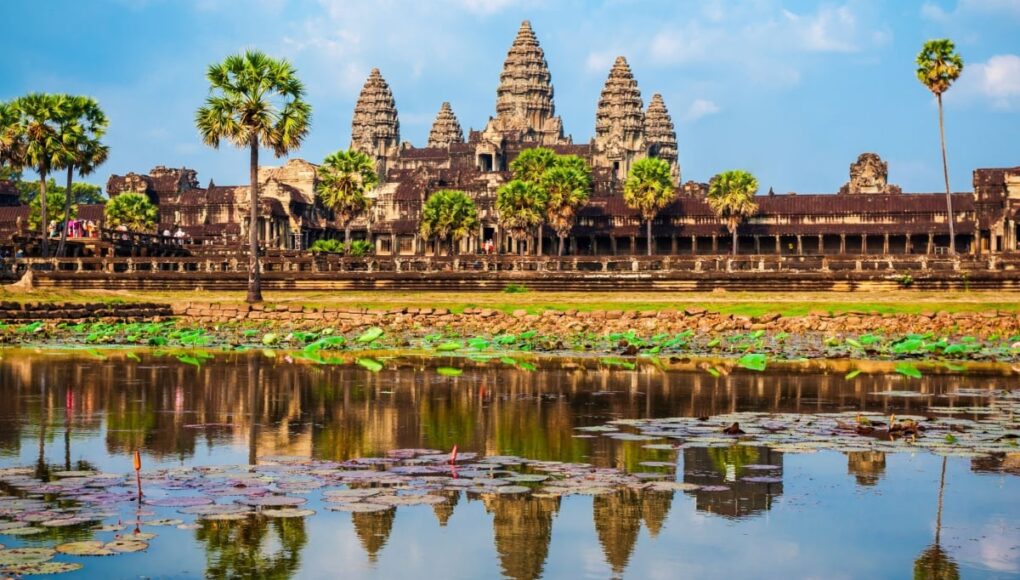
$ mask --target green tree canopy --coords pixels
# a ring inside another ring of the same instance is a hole
[[[101,186],[83,182],[73,182],[72,187],[74,202],[81,204],[104,204],[107,200]],[[39,188],[39,180],[29,181],[18,180],[13,183],[19,192],[21,203],[28,204],[38,198]],[[66,187],[58,184],[55,179],[49,178],[46,188],[48,193],[58,193],[63,195],[66,191]]]
[[[52,170],[64,167],[69,157],[69,150],[64,144],[62,125],[69,116],[71,109],[72,101],[67,95],[36,93],[31,93],[14,100],[9,106],[13,109],[7,114],[16,116],[16,120],[8,120],[7,132],[20,144],[16,156],[10,149],[7,154],[8,162],[19,168],[30,167],[40,175],[40,208],[41,214],[38,225],[42,239],[41,252],[44,256],[49,254],[48,236],[46,231],[51,215],[58,215],[49,213],[50,205],[46,199],[46,191],[47,177]]]
[[[106,203],[105,212],[105,218],[108,227],[124,226],[129,230],[135,232],[153,232],[159,220],[158,208],[149,199],[146,195],[140,193],[126,192],[113,197]]]
[[[197,110],[195,121],[204,143],[217,149],[223,139],[240,148],[248,148],[250,153],[249,170],[250,179],[249,262],[248,302],[262,301],[257,224],[259,211],[258,158],[260,146],[271,148],[278,157],[298,148],[309,131],[311,119],[311,106],[303,100],[305,88],[298,78],[295,69],[288,61],[274,59],[259,51],[250,50],[242,54],[228,56],[223,62],[210,65],[206,74],[211,93],[204,105]]]
[[[547,196],[542,187],[519,179],[514,179],[498,189],[495,206],[500,225],[509,232],[510,236],[518,240],[526,239],[531,233],[533,229],[543,222],[546,208]]]
[[[749,172],[741,170],[731,170],[716,175],[710,180],[707,201],[717,216],[725,220],[732,237],[732,252],[735,256],[737,252],[737,229],[739,224],[757,211],[758,206],[754,199],[758,189],[758,180]]]
[[[624,202],[631,209],[639,211],[646,223],[647,239],[647,254],[652,256],[653,244],[651,223],[659,212],[675,199],[675,190],[669,165],[666,161],[655,158],[645,158],[637,161],[631,166],[628,176],[624,184]]]
[[[345,230],[345,241],[350,241],[350,227],[353,220],[370,206],[370,200],[364,195],[376,185],[378,181],[373,160],[363,152],[352,150],[339,150],[326,157],[318,172],[317,193],[324,206],[332,210],[337,221]]]
[[[428,239],[436,238],[441,241],[450,240],[452,253],[456,242],[473,232],[478,226],[478,213],[474,202],[465,192],[457,190],[441,190],[430,195],[423,206],[420,227],[420,233],[423,238]]]
[[[47,194],[46,200],[47,208],[46,214],[51,222],[61,219],[66,203],[66,198],[63,189]],[[28,202],[29,209],[28,228],[35,230],[40,229],[41,221],[40,200],[40,196],[36,196]],[[71,204],[70,218],[76,217],[78,209],[77,204]],[[48,230],[48,222],[42,226],[42,230]]]
[[[66,114],[60,123],[61,139],[66,150],[62,165],[66,172],[66,182],[65,193],[71,193],[66,198],[63,221],[70,220],[70,206],[77,201],[74,197],[73,178],[76,171],[82,178],[90,174],[107,160],[109,149],[101,140],[105,134],[108,124],[106,116],[95,99],[83,96],[69,96]],[[64,228],[61,233],[57,251],[58,256],[64,256],[68,229]]]
[[[542,176],[541,185],[547,197],[546,206],[546,219],[560,238],[558,253],[562,256],[564,252],[565,239],[574,223],[577,210],[587,203],[591,188],[590,171],[584,161],[575,156],[563,156],[549,169]],[[579,168],[574,159],[581,162]]]
[[[514,179],[538,185],[544,172],[554,165],[557,159],[555,152],[547,148],[536,147],[523,150],[510,164],[510,169],[513,175]]]
[[[21,177],[21,171],[24,161],[25,136],[21,130],[20,119],[20,114],[13,102],[0,102],[0,178],[13,181],[19,181]]]
[[[942,96],[959,77],[962,73],[964,64],[959,54],[955,52],[955,44],[947,38],[926,41],[916,59],[917,68],[916,73],[918,80],[935,95],[937,101],[941,149],[945,183],[950,249],[951,254],[956,254],[955,237],[955,227],[948,171],[947,151],[945,137]]]
[[[925,42],[916,60],[917,67],[916,72],[919,81],[935,95],[944,94],[961,75],[964,67],[963,59],[955,50],[955,45],[950,39],[935,39]]]

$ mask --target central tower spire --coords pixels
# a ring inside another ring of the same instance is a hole
[[[529,21],[525,20],[520,27],[505,60],[497,91],[496,116],[486,129],[502,133],[520,133],[523,140],[548,145],[564,143],[561,120],[555,114],[553,86],[544,53],[532,29]]]

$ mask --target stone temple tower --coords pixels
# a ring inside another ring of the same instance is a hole
[[[644,136],[648,156],[661,159],[669,163],[674,182],[679,184],[680,178],[680,169],[678,161],[677,139],[674,126],[661,94],[656,93],[653,96],[645,114],[644,127]]]
[[[432,148],[446,148],[453,144],[464,142],[463,132],[458,120],[455,115],[449,102],[443,102],[431,128],[427,143],[427,147]]]
[[[632,163],[647,154],[644,136],[645,124],[644,106],[637,83],[625,58],[621,56],[615,60],[603,89],[597,106],[594,145],[593,166],[611,168],[619,179],[625,179]]]
[[[398,115],[393,95],[388,85],[377,68],[373,68],[363,87],[355,106],[352,124],[351,148],[365,153],[374,158],[376,162],[376,170],[380,180],[384,182],[387,169],[393,165],[398,155],[400,139]]]
[[[544,54],[532,29],[529,21],[523,21],[505,60],[497,92],[496,117],[490,120],[485,133],[517,134],[521,140],[541,145],[551,145],[565,143],[561,119],[556,116],[553,100],[554,92],[548,67]]]

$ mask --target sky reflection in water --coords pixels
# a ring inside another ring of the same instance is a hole
[[[395,512],[352,514],[325,511],[318,490],[307,495],[317,515],[300,519],[207,523],[195,531],[161,527],[146,553],[85,560],[79,577],[259,575],[265,577],[405,577],[429,572],[451,578],[512,577],[847,577],[902,578],[917,570],[958,570],[965,578],[1020,575],[1020,460],[1016,454],[984,459],[948,458],[940,530],[935,526],[943,459],[927,452],[888,454],[878,452],[783,454],[758,445],[670,450],[645,448],[646,442],[618,441],[574,430],[619,418],[702,416],[738,411],[826,412],[856,410],[923,414],[927,404],[987,405],[995,389],[1011,387],[1010,371],[928,376],[918,381],[895,375],[862,375],[848,382],[840,371],[811,366],[801,371],[739,372],[716,378],[696,369],[663,371],[644,364],[636,372],[575,360],[544,363],[534,372],[461,360],[394,359],[376,374],[360,367],[294,364],[260,354],[219,356],[199,367],[141,353],[138,361],[116,352],[101,360],[91,355],[0,350],[0,467],[20,465],[130,472],[132,450],[142,448],[145,468],[249,463],[257,456],[286,455],[338,461],[406,448],[458,449],[488,455],[517,455],[531,459],[590,463],[634,472],[668,470],[681,482],[730,487],[726,491],[644,492],[621,490],[607,495],[552,498],[452,495],[449,505],[402,507]],[[898,398],[874,396],[877,391],[916,389],[932,397]],[[989,396],[961,400],[944,397],[960,388],[989,390]],[[437,375],[436,366],[464,366],[459,377]],[[743,482],[744,476],[777,476],[778,481]],[[158,516],[174,517],[174,509],[159,508]],[[3,536],[0,543],[17,546],[19,540]],[[676,467],[646,466],[643,462],[665,462]]]

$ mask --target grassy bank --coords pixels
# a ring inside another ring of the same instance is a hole
[[[520,309],[535,313],[545,310],[611,310],[638,311],[668,309],[699,308],[721,313],[753,316],[770,313],[794,316],[820,311],[836,314],[845,312],[918,313],[937,311],[957,312],[1020,311],[1020,293],[994,292],[924,292],[908,291],[865,293],[657,293],[479,292],[366,292],[352,293],[302,292],[268,292],[265,297],[268,303],[323,307],[386,309],[401,307],[446,308],[456,312],[475,307],[490,308],[508,312]],[[47,302],[203,302],[242,303],[245,295],[240,292],[180,292],[24,291],[0,287],[0,300]]]

